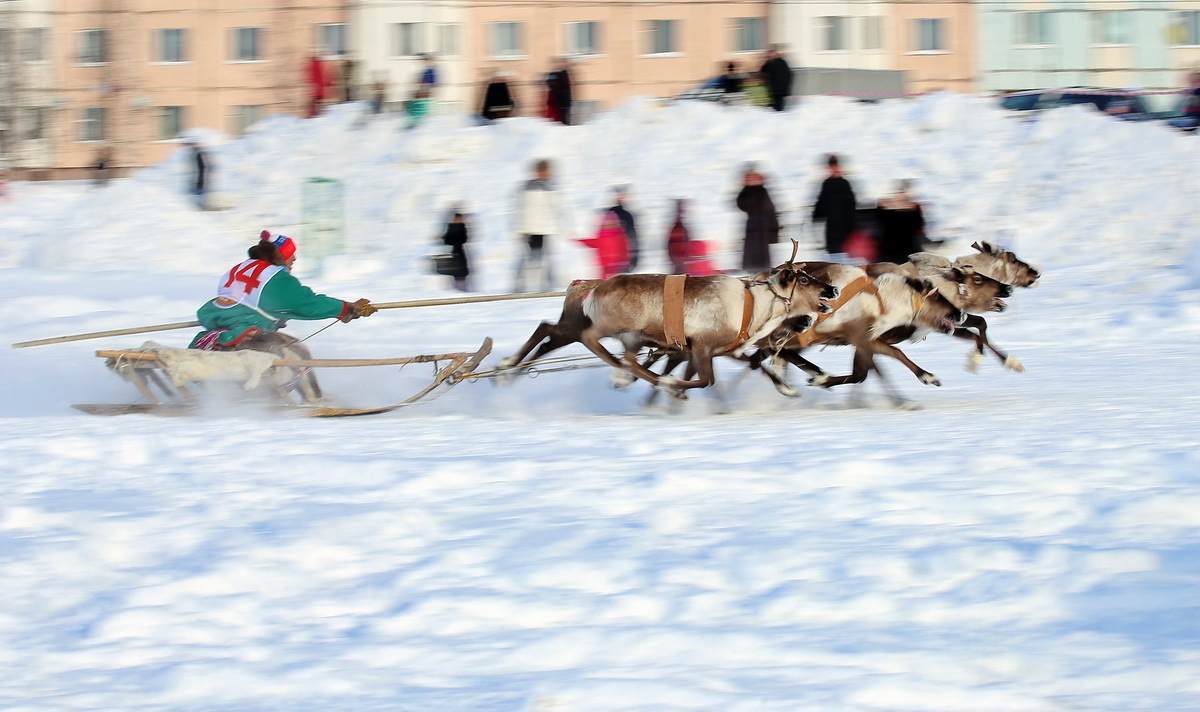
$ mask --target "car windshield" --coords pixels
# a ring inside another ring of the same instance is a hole
[[[1035,106],[1041,94],[1031,94],[1011,95],[1003,98],[1001,102],[1003,109],[1018,111],[1032,110]]]

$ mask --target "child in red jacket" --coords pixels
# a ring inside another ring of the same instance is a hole
[[[606,279],[621,273],[627,269],[629,261],[629,249],[627,237],[618,217],[612,210],[606,210],[603,215],[600,226],[594,238],[579,240],[584,244],[596,250],[596,258],[601,271],[601,278]]]

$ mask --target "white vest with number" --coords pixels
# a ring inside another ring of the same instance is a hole
[[[269,280],[285,267],[271,264],[263,260],[249,259],[234,267],[221,278],[218,288],[218,295],[214,302],[219,308],[229,308],[240,304],[258,310],[263,290]]]

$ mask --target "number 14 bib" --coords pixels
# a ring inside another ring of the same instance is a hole
[[[265,261],[251,259],[243,262],[233,268],[222,277],[218,289],[218,296],[215,302],[218,307],[227,308],[240,304],[245,305],[258,310],[263,289],[269,280],[279,271],[285,269],[283,266],[273,265]]]

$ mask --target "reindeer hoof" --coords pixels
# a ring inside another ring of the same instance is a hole
[[[900,401],[896,403],[896,409],[904,411],[913,411],[922,409],[922,406],[918,403],[914,401]]]
[[[819,374],[809,379],[808,384],[811,386],[822,388],[829,388],[829,376],[826,374]]]
[[[799,397],[800,393],[796,388],[789,383],[785,382],[779,382],[774,384],[778,392],[783,395],[790,398]]]
[[[968,355],[967,363],[964,366],[964,370],[973,374],[977,373],[984,360],[984,356],[976,351],[971,351]]]
[[[1022,363],[1015,357],[1010,355],[1005,359],[1004,364],[1005,368],[1017,372],[1025,372],[1026,370]]]
[[[610,374],[612,384],[614,388],[622,388],[630,385],[636,380],[636,376],[630,372],[620,369],[613,369]]]
[[[512,368],[517,365],[517,359],[513,356],[509,356],[511,357],[506,357],[498,361],[496,368],[499,369],[508,369]]]
[[[940,379],[933,374],[929,373],[925,373],[919,379],[922,383],[939,387],[942,385]]]

